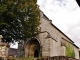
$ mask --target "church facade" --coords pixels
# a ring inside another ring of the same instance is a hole
[[[32,39],[30,39],[25,42],[20,43],[18,47],[19,50],[23,52],[25,57],[31,57],[29,56],[36,57],[40,57],[51,56],[49,57],[58,56],[66,56],[66,46],[69,44],[73,50],[75,55],[75,58],[78,59],[79,59],[79,49],[69,37],[68,37],[54,25],[53,26],[52,21],[47,18],[44,14],[44,13],[41,12],[40,22],[41,22],[40,26],[41,32],[38,36]],[[24,47],[23,49],[21,48]]]

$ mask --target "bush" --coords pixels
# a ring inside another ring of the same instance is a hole
[[[75,58],[75,54],[74,50],[70,45],[69,43],[66,47],[66,56],[70,57]]]

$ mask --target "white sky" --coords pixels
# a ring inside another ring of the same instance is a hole
[[[48,18],[52,20],[54,25],[57,27],[64,33],[72,40],[73,40],[75,44],[79,47],[80,47],[80,34],[79,36],[80,32],[80,9],[76,1],[77,0],[38,0],[37,4],[41,7],[40,8]]]
[[[80,32],[80,9],[77,3],[76,4],[76,0],[38,0],[37,3],[40,7],[40,8],[48,18],[52,20],[54,25],[57,27],[64,33],[72,40],[73,40],[78,47],[80,47],[80,34],[79,36]],[[15,46],[12,45],[11,47],[16,47],[17,49],[17,45]]]

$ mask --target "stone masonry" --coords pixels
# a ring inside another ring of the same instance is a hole
[[[68,37],[54,25],[53,25],[51,20],[50,20],[45,16],[43,12],[39,13],[41,14],[40,21],[41,23],[39,27],[41,29],[41,33],[36,37],[32,39],[28,39],[25,43],[24,41],[20,47],[19,45],[19,48],[23,48],[25,57],[31,57],[29,56],[38,57],[43,57],[47,56],[51,57],[56,56],[66,56],[66,51],[65,53],[66,49],[66,45],[69,44],[70,44],[73,49],[75,53],[75,58],[78,59],[79,59],[79,49],[69,37]]]

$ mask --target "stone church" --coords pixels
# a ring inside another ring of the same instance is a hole
[[[18,44],[18,51],[19,55],[24,55],[26,57],[40,57],[51,56],[49,57],[58,56],[66,56],[66,48],[67,44],[71,44],[70,45],[73,49],[75,54],[75,58],[79,59],[79,47],[76,46],[72,40],[68,37],[54,25],[53,25],[51,20],[49,20],[49,19],[43,12],[39,13],[41,14],[40,20],[41,24],[40,23],[41,32],[38,36],[32,39],[27,40],[26,42],[22,42]]]

